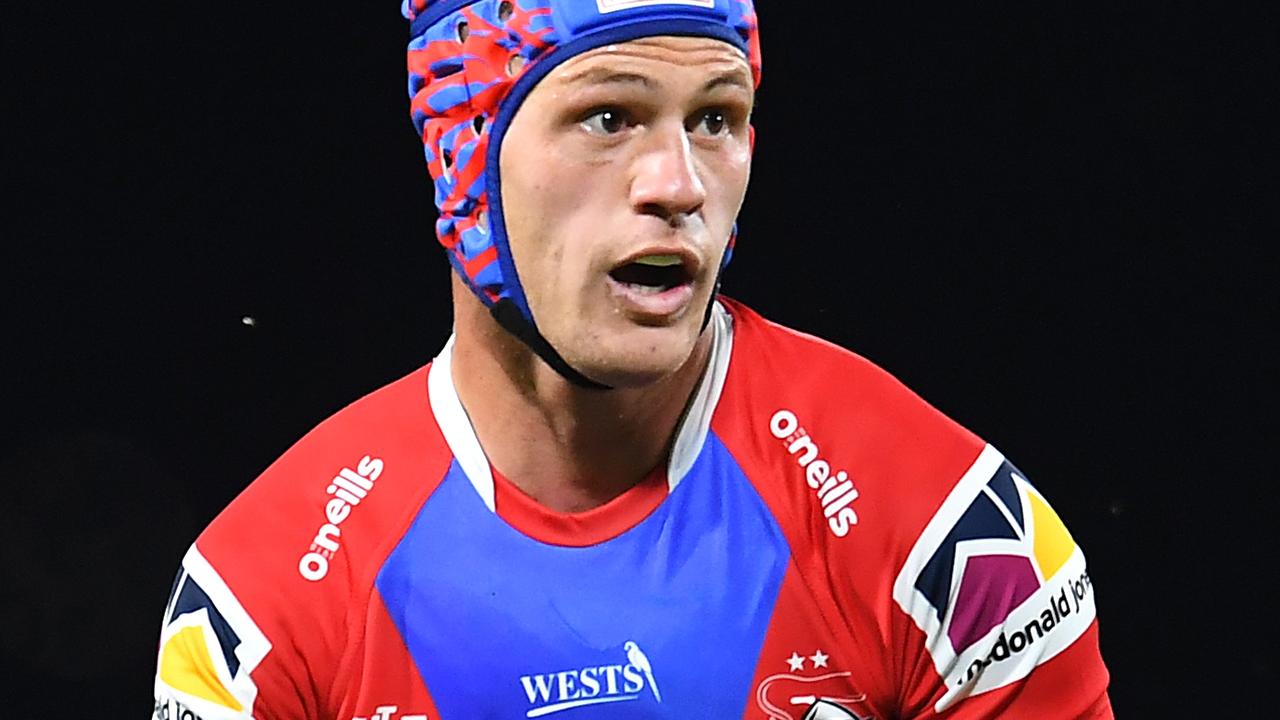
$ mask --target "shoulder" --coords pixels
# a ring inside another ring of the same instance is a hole
[[[760,490],[767,496],[803,497],[802,502],[822,504],[831,494],[821,492],[829,477],[846,476],[858,493],[850,504],[848,535],[900,540],[920,532],[958,480],[975,461],[985,445],[981,439],[951,420],[883,369],[863,357],[827,341],[771,322],[737,302],[725,302],[735,320],[734,351],[717,431],[744,464],[763,470]],[[842,527],[837,514],[827,517],[823,511],[824,524]]]
[[[419,503],[433,469],[443,476],[451,457],[433,421],[427,394],[427,366],[358,400],[316,426],[272,464],[216,518],[196,542],[200,549],[215,565],[246,564],[245,550],[256,548],[251,566],[261,563],[260,571],[277,578],[288,573],[315,584],[325,579],[333,567],[342,567],[342,575],[352,580],[370,571],[365,562],[377,562],[370,554],[386,534],[395,534],[395,519]],[[264,558],[261,550],[277,551]]]
[[[274,462],[211,522],[187,553],[166,610],[157,678],[157,702],[181,702],[208,717],[231,717],[227,711],[253,707],[257,716],[317,716],[331,700],[328,688],[338,686],[345,656],[358,637],[379,568],[448,468],[452,458],[431,414],[427,389],[427,366],[353,403],[315,427]]]
[[[801,573],[829,586],[842,614],[868,635],[882,637],[904,706],[943,711],[972,696],[985,695],[973,708],[986,704],[1051,702],[1058,716],[1076,716],[1105,693],[1107,675],[1097,652],[1094,598],[1082,551],[1046,499],[1000,452],[937,410],[887,372],[854,353],[817,338],[769,322],[740,304],[727,302],[735,321],[733,358],[722,401],[722,414],[714,428],[777,517]]]

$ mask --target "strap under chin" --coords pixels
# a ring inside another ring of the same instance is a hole
[[[612,390],[612,387],[591,380],[570,366],[550,344],[524,316],[514,302],[507,298],[502,298],[491,307],[491,314],[501,326],[530,348],[543,360],[560,375],[573,384],[580,387],[595,390]]]
[[[722,254],[722,259],[717,273],[713,289],[705,309],[699,333],[704,332],[709,324],[716,301],[719,296],[724,272],[727,265]],[[729,252],[727,247],[725,253]]]

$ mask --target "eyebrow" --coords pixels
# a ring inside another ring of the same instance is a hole
[[[586,69],[564,78],[563,82],[567,84],[587,83],[592,84],[632,84],[651,89],[655,84],[649,77],[635,73],[610,70],[606,68],[596,67]],[[751,93],[753,86],[739,69],[719,74],[705,83],[702,90],[706,92],[723,86],[736,87]]]
[[[607,68],[596,67],[586,69],[564,78],[566,84],[584,83],[597,84],[638,84],[650,88],[653,84],[647,76],[633,73],[614,71]]]
[[[703,91],[709,91],[722,86],[732,86],[750,92],[754,89],[752,83],[746,78],[741,70],[735,70],[723,73],[709,80],[703,87]]]

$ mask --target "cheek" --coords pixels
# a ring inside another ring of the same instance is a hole
[[[740,208],[745,196],[749,182],[751,170],[752,151],[747,147],[742,152],[734,164],[734,186],[736,194],[736,207]]]
[[[588,204],[596,185],[591,173],[592,169],[554,152],[542,154],[536,161],[523,164],[519,167],[504,166],[502,180],[504,209],[508,216],[519,215],[520,223],[535,234],[545,236],[554,235],[554,231],[572,223],[576,212]]]
[[[556,236],[554,224],[557,217],[554,198],[556,178],[552,174],[539,172],[525,165],[510,165],[504,163],[502,178],[502,202],[506,233],[511,251],[524,283],[528,284],[539,258],[546,257],[548,241]]]
[[[704,182],[709,192],[709,200],[715,203],[716,219],[723,221],[727,217],[730,224],[735,218],[744,200],[750,174],[751,162],[751,151],[745,144],[742,148],[716,154],[709,159],[706,168],[707,176]]]
[[[590,264],[590,242],[600,230],[600,223],[593,222],[590,212],[591,182],[583,177],[588,174],[567,164],[548,159],[545,172],[525,172],[503,179],[504,210],[507,216],[507,234],[521,282],[533,303],[546,313],[561,305],[561,299],[580,291]]]

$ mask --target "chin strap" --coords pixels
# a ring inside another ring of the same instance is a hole
[[[612,387],[591,380],[570,366],[549,343],[523,315],[513,301],[503,297],[492,306],[491,313],[495,320],[506,330],[530,348],[555,371],[571,383],[579,387],[595,390],[612,390]]]
[[[728,264],[725,260],[725,256],[732,251],[727,246],[722,255],[721,260],[714,284],[713,289],[705,309],[704,315],[700,329],[700,333],[705,331],[710,322],[716,301],[719,296],[724,272]]]

